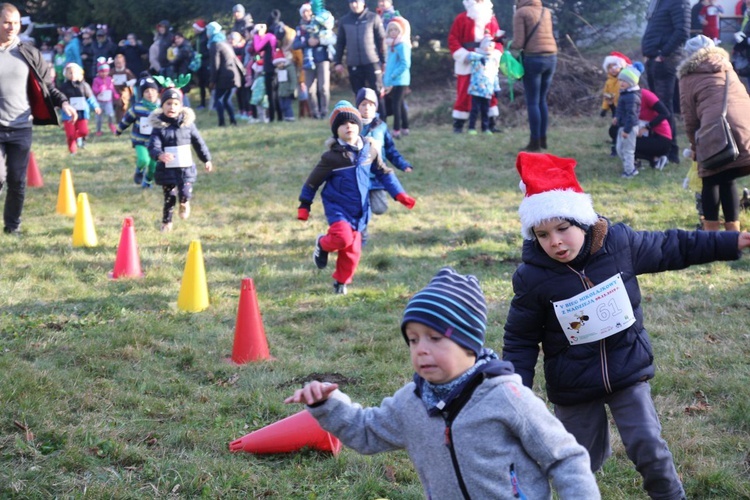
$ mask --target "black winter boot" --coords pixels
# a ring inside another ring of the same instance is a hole
[[[499,133],[503,132],[496,126],[496,117],[490,117],[488,121],[489,121],[489,130],[493,133]]]
[[[544,137],[540,137],[540,145],[541,149],[546,150],[547,148],[547,140],[546,136],[542,136]]]
[[[460,119],[454,119],[453,122],[453,132],[456,134],[461,134],[463,131],[463,127],[466,120]]]
[[[521,151],[530,152],[541,152],[540,141],[537,137],[537,139],[530,139],[529,142]]]

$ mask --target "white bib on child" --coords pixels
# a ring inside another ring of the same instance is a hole
[[[113,84],[119,86],[124,85],[127,81],[127,76],[124,72],[120,74],[114,74],[112,78],[113,80]]]
[[[108,102],[112,100],[112,90],[110,89],[105,89],[100,92],[97,96],[97,100],[104,102]]]
[[[85,97],[71,97],[69,100],[72,107],[78,111],[84,111],[88,108],[88,104]]]
[[[149,119],[149,117],[140,117],[139,122],[139,129],[141,134],[144,135],[150,135],[152,132],[153,127]]]
[[[611,278],[571,298],[553,303],[555,313],[562,328],[570,344],[574,345],[595,342],[613,335],[628,328],[635,322],[635,318],[630,300],[620,274],[619,273]]]
[[[193,163],[192,152],[191,145],[182,145],[178,146],[171,146],[165,147],[165,152],[173,154],[173,160],[164,164],[166,168],[185,168],[190,167]]]
[[[278,82],[283,83],[288,81],[288,71],[285,69],[281,69],[277,70],[277,78]]]

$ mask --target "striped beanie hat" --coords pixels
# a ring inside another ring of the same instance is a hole
[[[461,275],[449,267],[444,267],[432,279],[429,284],[410,299],[406,307],[401,324],[402,334],[406,340],[406,324],[413,321],[427,326],[446,336],[462,347],[472,351],[478,357],[483,347],[485,337],[487,308],[485,298],[476,277],[472,275]]]
[[[350,121],[357,124],[361,133],[363,126],[361,116],[357,108],[352,105],[349,101],[341,100],[335,106],[330,116],[330,122],[332,133],[335,138],[338,138],[338,127],[344,123]]]

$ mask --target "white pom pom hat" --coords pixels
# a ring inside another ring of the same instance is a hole
[[[598,220],[598,216],[593,207],[591,196],[583,192],[574,172],[576,161],[571,158],[562,158],[549,154],[519,152],[517,157],[516,166],[521,178],[520,187],[525,195],[519,207],[519,212],[523,238],[531,240],[535,239],[533,227],[543,222],[554,219],[568,219],[587,226],[595,224]]]

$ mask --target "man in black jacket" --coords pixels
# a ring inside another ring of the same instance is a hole
[[[32,125],[59,124],[54,107],[59,106],[75,120],[77,116],[75,109],[69,104],[66,97],[52,85],[53,77],[48,64],[44,61],[40,52],[30,44],[19,40],[20,22],[20,13],[14,5],[4,2],[0,7],[0,67],[4,68],[0,82],[0,192],[6,183],[8,187],[4,207],[4,234],[16,234],[20,232],[21,214],[25,197],[26,177],[32,141]]]
[[[674,100],[677,81],[677,67],[683,57],[682,48],[690,33],[690,5],[689,0],[650,0],[647,12],[647,26],[642,39],[642,52],[646,62],[646,69],[648,86],[659,98],[661,102],[665,104],[672,115],[669,119],[670,127],[672,131],[672,146],[668,155],[669,161],[673,163],[679,163],[679,149],[677,143],[674,116]]]
[[[345,70],[342,62],[345,49],[346,51],[347,67],[352,90],[355,95],[363,87],[375,89],[382,98],[382,70],[385,62],[384,49],[385,33],[381,19],[376,13],[369,11],[364,0],[349,0],[350,12],[344,15],[340,20],[338,30],[334,70],[341,74]],[[378,112],[383,119],[386,117],[384,99],[380,99]]]

